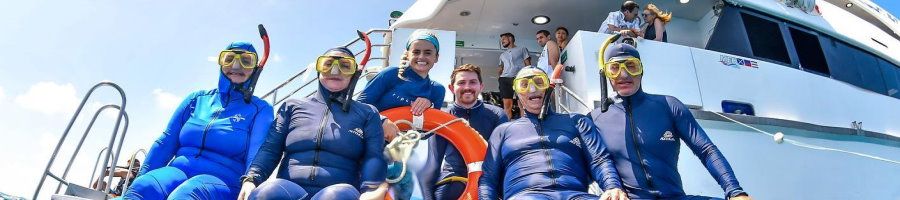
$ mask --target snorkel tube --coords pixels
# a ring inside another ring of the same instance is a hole
[[[364,41],[366,47],[365,52],[363,59],[359,62],[359,66],[356,72],[352,76],[350,82],[348,86],[348,90],[342,106],[342,110],[346,113],[349,109],[350,102],[353,96],[355,88],[359,78],[364,70],[366,65],[369,60],[371,53],[371,49],[372,45],[370,39],[367,34],[366,34],[358,30],[357,29],[357,33],[360,39]]]
[[[608,85],[608,81],[604,71],[604,67],[606,64],[604,57],[605,52],[610,44],[619,39],[623,35],[620,33],[616,33],[606,39],[599,50],[598,57],[599,73],[601,81],[601,112],[606,112],[611,104],[613,103],[613,100],[608,97],[608,90],[607,92]]]
[[[240,90],[243,94],[245,103],[250,103],[253,93],[256,84],[259,76],[265,65],[269,56],[270,50],[270,44],[268,35],[266,30],[262,24],[259,24],[258,27],[261,39],[263,40],[264,46],[264,51],[263,56],[260,60],[260,62],[256,68],[254,68],[252,73],[249,79],[249,83],[248,87],[245,87]]]
[[[560,78],[561,74],[565,67],[561,63],[556,66],[554,66],[553,71],[548,73],[550,73],[549,82],[550,80],[550,86],[545,92],[543,100],[543,105],[540,112],[538,116],[538,119],[542,119],[546,115],[547,111],[551,105],[550,104],[551,100],[550,99],[557,83],[555,80],[557,80]]]

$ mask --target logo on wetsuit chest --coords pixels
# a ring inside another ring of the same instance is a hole
[[[239,113],[240,114],[236,114],[230,117],[229,117],[232,122],[237,123],[246,119]]]
[[[362,129],[360,128],[353,128],[355,129],[351,129],[350,132],[360,137],[360,138],[364,138],[364,133]]]
[[[674,134],[670,131],[666,131],[662,136],[660,139],[662,141],[675,141]]]

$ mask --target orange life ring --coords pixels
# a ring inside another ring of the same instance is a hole
[[[470,127],[465,123],[453,123],[435,131],[436,134],[449,140],[451,144],[459,150],[467,166],[468,172],[468,178],[466,187],[464,192],[459,199],[463,200],[474,199],[478,199],[478,181],[482,173],[481,165],[484,159],[487,148],[487,143],[476,130]],[[440,126],[457,118],[457,117],[448,113],[435,109],[429,108],[423,113],[424,121],[422,124],[422,130],[431,130]],[[409,121],[413,121],[413,117],[409,106],[390,109],[380,113],[392,121],[404,120]],[[397,124],[399,129],[403,131],[414,128],[407,124]]]

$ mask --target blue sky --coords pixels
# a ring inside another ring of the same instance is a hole
[[[213,62],[220,51],[233,40],[245,40],[254,43],[259,50],[263,48],[255,25],[266,24],[272,43],[272,56],[261,78],[259,95],[304,67],[327,48],[343,44],[356,37],[355,29],[386,28],[390,12],[394,10],[404,11],[414,0],[337,1],[176,1],[165,3],[157,1],[43,1],[7,1],[0,15],[0,47],[0,114],[0,127],[3,138],[0,142],[0,160],[0,192],[31,198],[39,175],[73,111],[90,87],[101,80],[111,80],[124,87],[128,100],[127,107],[131,120],[123,156],[129,156],[138,148],[147,148],[161,132],[173,109],[185,95],[195,90],[214,88],[218,77],[218,65]],[[112,129],[111,113],[100,115],[107,120],[96,123],[69,176],[79,184],[87,184],[94,160]],[[67,158],[81,134],[87,120],[101,105],[118,101],[112,90],[104,89],[97,92],[79,119],[80,123],[69,135],[70,141],[62,152],[54,172],[61,173]]]
[[[21,196],[31,197],[39,175],[73,111],[89,87],[102,80],[111,80],[121,85],[126,91],[131,122],[122,156],[127,156],[139,148],[147,148],[161,132],[173,109],[186,94],[196,90],[214,88],[218,75],[218,66],[213,62],[217,53],[232,40],[247,40],[262,48],[255,25],[262,23],[267,26],[272,42],[272,57],[260,81],[258,95],[297,72],[325,49],[342,44],[355,37],[354,29],[387,28],[388,12],[395,10],[404,11],[414,0],[324,1],[180,1],[164,3],[144,0],[126,2],[107,0],[81,2],[36,0],[5,2],[0,17],[0,101],[0,151],[0,192]],[[70,175],[77,184],[87,184],[92,163],[104,142],[102,136],[111,133],[111,112],[100,116],[105,120],[97,123]],[[74,146],[72,142],[80,136],[87,118],[101,105],[118,101],[111,90],[105,89],[95,94],[73,131],[57,163],[65,163]],[[900,2],[892,0],[875,0],[878,4],[896,15],[900,12]],[[57,164],[56,173],[62,173],[62,164]]]

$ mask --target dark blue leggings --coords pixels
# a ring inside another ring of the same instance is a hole
[[[283,179],[274,179],[276,180],[265,181],[252,191],[249,200],[261,199],[259,200],[276,199],[282,199],[325,200],[357,200],[360,196],[360,192],[354,187],[348,184],[337,184],[326,187],[320,190],[315,194],[310,197],[309,193],[299,185],[289,180]]]
[[[203,174],[189,177],[181,170],[174,167],[168,166],[153,170],[136,178],[129,189],[124,196],[127,199],[141,199],[145,200],[166,199],[194,199],[198,200],[213,199],[236,199],[239,189],[230,187],[218,178],[211,175]]]
[[[523,199],[528,200],[532,199],[539,200],[549,199],[572,200],[598,200],[600,197],[586,192],[576,191],[529,191],[527,192],[523,192],[512,196],[511,199]]]

